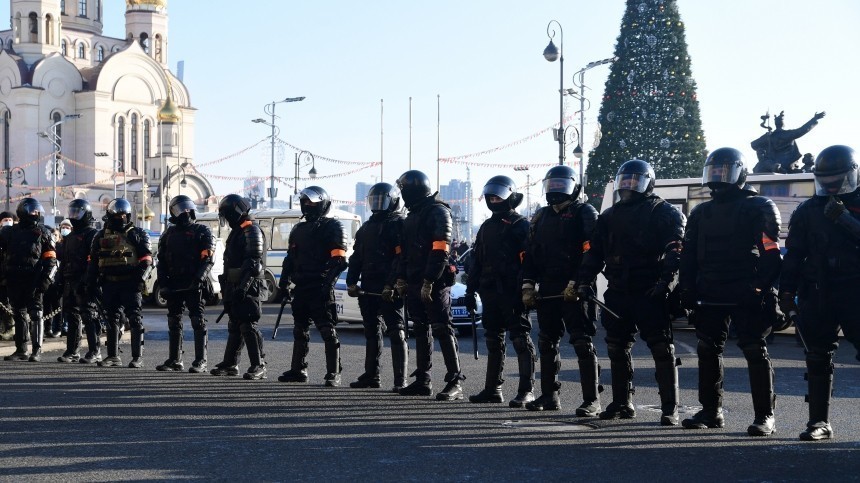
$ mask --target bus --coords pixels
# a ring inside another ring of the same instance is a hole
[[[298,223],[302,215],[300,209],[254,209],[250,211],[265,235],[267,244],[266,249],[265,263],[266,267],[265,278],[270,294],[268,302],[276,301],[278,294],[278,284],[283,260],[287,253],[289,235],[294,225]],[[217,211],[197,214],[197,222],[209,227],[216,241],[216,259],[221,260],[227,238],[231,230],[229,226],[221,227]],[[343,225],[347,243],[347,257],[351,256],[355,235],[361,224],[361,218],[357,215],[343,210],[331,209],[327,216],[336,219]]]

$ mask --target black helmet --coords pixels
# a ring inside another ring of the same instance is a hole
[[[70,221],[84,221],[89,222],[92,218],[92,208],[90,203],[84,199],[74,199],[68,204],[67,215]]]
[[[615,183],[615,190],[620,202],[632,201],[651,194],[653,190],[655,182],[655,174],[653,169],[650,164],[642,160],[634,159],[626,162],[621,165],[616,176]]]
[[[182,195],[175,196],[169,203],[170,221],[175,224],[187,224],[195,220],[196,220],[196,205],[188,196]]]
[[[523,196],[517,192],[517,188],[514,181],[507,176],[499,175],[489,179],[483,188],[483,195],[488,208],[494,212],[506,212],[517,207],[521,203]],[[493,203],[489,200],[491,196],[501,199],[501,202]]]
[[[548,170],[543,180],[543,190],[548,204],[553,205],[562,203],[566,201],[578,198],[582,187],[578,183],[575,173],[572,168],[562,165],[552,167]]]
[[[392,212],[400,209],[400,202],[401,194],[399,189],[388,183],[381,182],[373,185],[369,190],[366,197],[367,208],[374,212]]]
[[[330,211],[331,205],[331,200],[328,194],[323,188],[316,186],[309,186],[301,191],[299,195],[299,200],[303,216],[308,220],[313,221],[325,216]]]
[[[41,222],[44,214],[44,209],[39,201],[33,198],[23,198],[19,203],[16,209],[16,213],[20,221],[25,224],[29,223],[31,224]]]
[[[431,195],[430,181],[426,174],[417,170],[409,170],[401,175],[396,182],[398,188],[400,189],[405,206],[409,208],[419,201]]]
[[[125,198],[116,198],[109,203],[107,208],[105,217],[103,218],[107,225],[107,227],[113,230],[121,230],[131,223],[132,219],[132,206]]]
[[[251,206],[249,200],[237,194],[230,194],[221,199],[219,206],[218,211],[222,226],[226,223],[232,226],[236,225],[242,216],[246,215],[249,211]]]
[[[748,172],[745,164],[745,160],[743,154],[739,150],[728,147],[724,147],[715,150],[708,155],[703,171],[702,184],[707,186],[714,192],[718,192],[743,187],[746,182]]]
[[[851,147],[843,145],[833,145],[821,151],[815,161],[814,176],[816,195],[824,196],[844,194],[853,192],[858,188],[860,173],[858,173],[858,165],[854,158],[854,151]]]

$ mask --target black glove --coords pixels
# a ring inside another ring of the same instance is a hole
[[[587,301],[591,300],[591,299],[596,297],[594,290],[590,284],[580,283],[577,287],[577,294],[580,300]]]
[[[834,222],[836,222],[841,215],[846,212],[846,208],[843,203],[838,197],[834,196],[830,196],[830,198],[824,209],[824,213],[827,218]]]
[[[697,295],[694,291],[685,289],[681,291],[680,300],[681,298],[681,304],[684,309],[691,311],[697,309]]]
[[[288,287],[280,287],[278,293],[276,300],[276,303],[285,304],[292,302],[292,295]]]
[[[38,294],[43,294],[47,292],[51,285],[51,280],[46,277],[37,282],[35,289]]]
[[[792,312],[796,314],[799,310],[796,301],[796,294],[792,292],[785,291],[780,293],[778,303],[780,308],[786,316],[791,316]]]
[[[237,301],[244,299],[247,295],[248,291],[251,287],[248,285],[242,285],[236,286],[233,290],[233,295],[232,300]]]
[[[353,284],[347,287],[347,294],[351,297],[357,297],[362,294],[362,290],[357,285]]]
[[[473,313],[477,313],[477,301],[476,294],[472,293],[466,293],[465,298],[465,306],[468,311]]]
[[[398,296],[396,292],[390,285],[385,285],[381,294],[382,300],[388,302],[393,303],[396,297]]]
[[[752,289],[746,294],[745,299],[742,303],[745,306],[752,308],[761,308],[763,304],[763,292],[759,289]]]
[[[647,296],[652,299],[657,300],[666,300],[669,292],[669,288],[667,283],[663,280],[659,280],[655,285],[646,291]]]

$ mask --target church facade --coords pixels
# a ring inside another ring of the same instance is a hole
[[[140,226],[159,231],[169,198],[181,193],[194,199],[202,212],[212,208],[216,202],[211,184],[193,169],[195,112],[186,87],[168,68],[168,27],[167,0],[126,0],[125,25],[126,39],[103,37],[102,2],[122,0],[11,0],[11,30],[0,31],[0,153],[4,173],[3,208],[14,210],[20,198],[30,196],[39,199],[47,211],[46,222],[51,225],[64,216],[70,199],[83,198],[92,203],[95,219],[100,219],[108,202],[115,197],[125,197],[133,203]]]

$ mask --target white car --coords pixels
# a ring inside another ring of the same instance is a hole
[[[335,285],[335,301],[338,320],[351,323],[361,323],[362,319],[357,298],[349,297],[346,290],[346,272],[344,271],[340,276]],[[465,306],[465,298],[466,286],[458,282],[451,287],[451,312],[454,326],[460,334],[471,334],[471,316]],[[478,295],[476,319],[478,326],[481,322],[482,308],[481,299]]]

